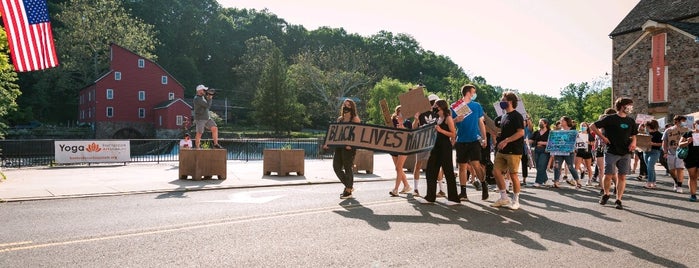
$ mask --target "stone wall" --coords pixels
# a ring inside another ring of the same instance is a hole
[[[699,111],[699,44],[689,37],[671,29],[665,29],[654,33],[667,33],[667,52],[665,58],[668,69],[668,98],[666,103],[649,103],[649,79],[648,71],[651,66],[651,54],[652,40],[651,35],[646,36],[619,61],[613,65],[613,99],[622,96],[631,97],[634,101],[634,112],[654,115],[656,118],[671,117],[677,114],[686,114]],[[643,34],[642,30],[613,38],[613,60],[617,57]],[[691,22],[699,22],[699,17],[686,21]]]
[[[95,126],[95,138],[98,139],[128,138],[155,138],[155,130],[152,124],[148,123],[126,122],[97,122]],[[116,132],[126,133],[130,133],[133,135],[137,135],[139,136],[121,137],[115,137]]]

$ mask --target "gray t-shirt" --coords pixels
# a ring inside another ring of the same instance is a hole
[[[209,100],[202,96],[196,95],[195,96],[193,100],[194,110],[194,120],[207,120],[210,118],[209,115],[209,109],[211,105],[212,100]]]

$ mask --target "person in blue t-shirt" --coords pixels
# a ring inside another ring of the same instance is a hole
[[[478,103],[474,101],[477,95],[475,86],[468,84],[461,88],[462,99],[467,105],[469,111],[464,114],[459,115],[458,111],[451,110],[457,129],[457,134],[455,146],[456,152],[456,159],[459,169],[459,178],[461,189],[461,193],[458,198],[463,201],[468,200],[466,192],[467,176],[467,171],[472,170],[475,174],[481,183],[482,199],[485,200],[488,198],[488,188],[485,179],[485,172],[484,167],[480,164],[481,154],[481,149],[487,146],[486,132],[484,120],[484,112],[482,106]]]

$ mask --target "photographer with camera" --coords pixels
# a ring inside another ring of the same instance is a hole
[[[193,100],[194,110],[194,122],[196,127],[195,144],[195,148],[200,149],[200,142],[202,134],[206,128],[211,130],[214,143],[213,148],[222,149],[224,148],[218,144],[218,129],[216,123],[210,118],[209,111],[212,103],[212,99],[215,94],[214,90],[210,89],[203,85],[198,85],[196,88],[196,94]]]

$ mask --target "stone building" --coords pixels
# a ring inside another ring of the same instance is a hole
[[[641,0],[609,35],[613,42],[613,76],[612,80],[613,90],[613,100],[619,97],[631,97],[634,101],[634,112],[652,115],[657,119],[670,118],[675,115],[689,114],[699,111],[699,0]]]

